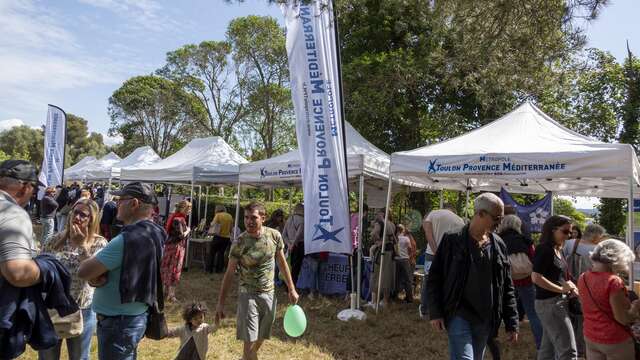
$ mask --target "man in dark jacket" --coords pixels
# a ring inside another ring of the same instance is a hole
[[[97,254],[81,263],[77,276],[96,286],[92,306],[98,320],[97,332],[98,344],[99,360],[135,359],[139,342],[145,334],[149,307],[154,305],[162,295],[158,292],[159,272],[163,244],[166,239],[166,234],[163,229],[150,220],[154,208],[157,202],[152,186],[144,183],[134,182],[125,186],[113,195],[119,196],[117,218],[125,224],[122,233],[115,237]]]
[[[504,205],[498,196],[490,193],[478,195],[475,201],[475,214],[470,223],[457,233],[449,233],[444,236],[439,246],[429,273],[427,284],[430,317],[432,326],[438,330],[447,330],[449,338],[450,359],[482,359],[487,340],[491,332],[504,320],[510,341],[516,341],[518,336],[518,316],[514,289],[505,245],[498,235],[493,233],[503,218]]]

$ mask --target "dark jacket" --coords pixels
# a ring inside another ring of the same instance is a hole
[[[427,278],[428,307],[431,319],[444,319],[446,325],[456,313],[465,289],[471,261],[469,234],[469,225],[465,225],[460,232],[445,234],[438,248]],[[514,286],[512,282],[506,247],[501,238],[497,234],[492,234],[494,252],[492,257],[494,278],[492,283],[494,287],[493,293],[497,295],[493,307],[492,327],[497,328],[503,318],[506,325],[507,331],[516,331],[518,327],[518,317]],[[486,301],[484,298],[477,301]]]
[[[159,274],[163,248],[167,235],[163,228],[149,220],[145,220],[123,227],[122,232],[124,239],[123,259],[120,282],[120,295],[122,303],[141,302],[153,307],[157,299],[157,292],[158,284],[161,280]]]
[[[58,207],[58,203],[51,196],[47,195],[44,195],[41,201],[41,218],[53,218],[55,215],[56,211]]]
[[[524,253],[529,256],[532,241],[524,235],[523,235],[512,229],[510,229],[501,233],[500,236],[505,244],[507,249],[507,255],[519,253]]]
[[[40,269],[41,277],[41,282],[30,287],[22,288],[14,287],[3,279],[0,279],[0,359],[13,359],[24,353],[27,342],[35,350],[41,350],[50,348],[57,344],[58,339],[48,313],[46,309],[56,309],[61,317],[76,312],[79,308],[70,293],[71,278],[67,269],[56,259],[49,255],[40,255],[34,259]]]

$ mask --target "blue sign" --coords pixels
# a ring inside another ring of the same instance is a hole
[[[347,285],[350,275],[350,270],[349,257],[344,255],[331,253],[326,262],[321,262],[317,259],[312,258],[308,256],[304,258],[302,266],[296,287],[300,289],[313,289],[317,288],[321,294],[329,295],[342,294],[347,294]]]
[[[530,205],[525,206],[518,203],[514,200],[509,192],[502,188],[500,194],[500,198],[504,201],[505,206],[510,205],[515,208],[518,216],[529,231],[538,233],[542,231],[542,227],[545,221],[551,216],[552,200],[552,196],[550,192],[542,199]]]

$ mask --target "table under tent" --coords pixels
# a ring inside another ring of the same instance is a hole
[[[498,192],[503,188],[512,193],[567,195],[629,199],[629,207],[626,243],[633,248],[633,194],[640,185],[639,171],[640,166],[632,145],[600,142],[566,128],[548,116],[533,104],[527,102],[493,122],[453,139],[413,150],[393,153],[391,157],[389,184],[395,177],[403,177],[413,182],[442,189],[477,192],[487,191]],[[387,206],[390,201],[390,191],[387,195]],[[633,270],[630,283],[633,284]]]
[[[220,137],[209,137],[207,138],[198,138],[191,141],[181,149],[169,157],[149,165],[135,168],[122,168],[120,178],[122,182],[139,181],[172,185],[191,185],[190,196],[193,202],[194,196],[194,187],[198,186],[201,199],[202,191],[201,184],[221,185],[238,183],[239,165],[248,162]],[[187,254],[189,254],[190,239],[187,243]],[[192,217],[190,214],[189,219],[190,228],[192,223]],[[188,268],[190,259],[188,255],[186,264]],[[206,211],[207,202],[205,202],[205,215]],[[171,186],[169,196],[171,196]]]
[[[359,214],[358,239],[362,239],[364,194],[366,193],[369,206],[373,208],[380,208],[384,206],[385,187],[387,182],[390,160],[390,156],[369,142],[346,121],[345,129],[348,177],[350,186],[358,186],[358,204]],[[240,175],[237,186],[237,203],[235,217],[237,224],[239,220],[239,209],[242,185],[261,188],[287,188],[299,187],[302,182],[302,173],[300,150],[296,149],[287,153],[267,159],[240,165]],[[362,247],[362,240],[360,240],[358,246],[358,260],[357,278],[361,279]],[[404,185],[423,187],[421,184],[413,184],[402,177],[398,177],[394,180]],[[357,281],[357,308],[360,307],[361,282]],[[291,197],[289,203],[289,211],[291,214]]]

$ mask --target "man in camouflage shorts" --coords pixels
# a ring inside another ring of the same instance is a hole
[[[244,222],[246,229],[233,243],[230,250],[228,266],[223,279],[220,295],[216,310],[215,319],[217,324],[224,316],[224,303],[237,267],[239,274],[239,284],[237,314],[237,339],[244,341],[243,360],[250,360],[257,359],[257,353],[264,340],[269,339],[276,312],[276,299],[274,293],[275,260],[277,259],[280,272],[284,275],[288,291],[289,301],[294,304],[298,301],[299,296],[296,292],[283,250],[284,246],[281,234],[276,230],[262,225],[266,217],[266,211],[264,206],[257,202],[252,202],[244,208]]]

